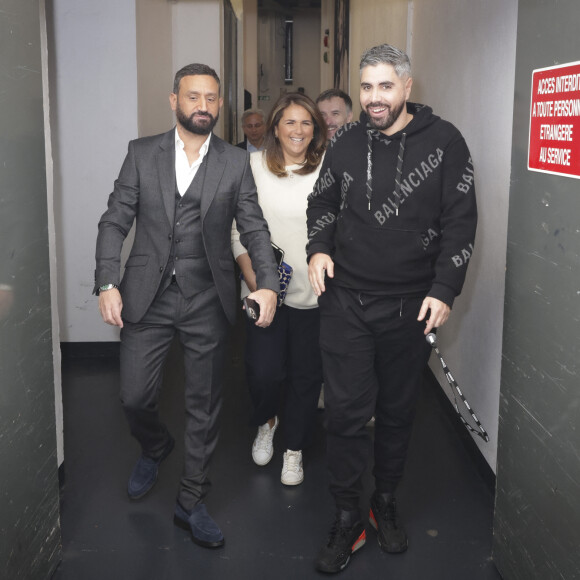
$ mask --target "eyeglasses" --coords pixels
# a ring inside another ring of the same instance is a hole
[[[253,124],[248,124],[244,125],[244,127],[250,129],[261,128],[263,125],[263,123],[257,123]]]

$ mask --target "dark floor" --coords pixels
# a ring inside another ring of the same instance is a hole
[[[177,441],[175,450],[163,465],[156,487],[144,499],[132,503],[126,496],[126,481],[139,452],[136,443],[130,438],[118,399],[118,361],[115,356],[101,357],[63,353],[63,381],[65,444],[64,483],[62,487],[62,513],[63,560],[52,580],[236,580],[255,579],[292,580],[325,577],[314,570],[313,560],[328,531],[333,515],[333,504],[327,490],[328,479],[324,460],[324,437],[321,412],[315,446],[305,454],[305,483],[293,489],[279,483],[283,449],[277,444],[274,459],[266,467],[258,467],[251,461],[250,448],[255,433],[248,423],[250,403],[243,376],[240,328],[234,329],[222,420],[222,434],[212,466],[213,488],[205,503],[225,534],[225,548],[211,551],[194,545],[187,533],[173,525],[172,516],[183,448],[182,375],[178,347],[171,350],[162,401],[162,413]],[[458,433],[454,421],[432,384],[425,386],[420,403],[405,476],[398,493],[400,510],[409,535],[409,550],[403,555],[387,555],[378,548],[373,530],[367,525],[367,544],[354,555],[348,568],[338,576],[341,580],[385,578],[392,580],[500,580],[491,558],[493,494]],[[372,482],[369,469],[363,507],[367,511]]]

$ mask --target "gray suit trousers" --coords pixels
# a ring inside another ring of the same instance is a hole
[[[155,299],[145,315],[138,323],[125,322],[121,332],[121,400],[133,435],[140,443],[143,454],[152,458],[158,458],[169,441],[169,432],[159,416],[158,406],[164,362],[176,332],[183,347],[185,368],[185,449],[184,468],[177,499],[185,509],[190,510],[205,497],[210,486],[208,467],[218,439],[218,417],[221,406],[222,375],[226,336],[229,324],[214,286],[188,299],[183,297],[177,284],[172,283]]]

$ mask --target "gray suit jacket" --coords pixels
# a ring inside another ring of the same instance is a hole
[[[100,286],[111,283],[119,285],[123,300],[123,318],[130,322],[138,322],[144,315],[154,299],[164,275],[164,270],[170,254],[174,220],[176,187],[175,164],[175,129],[163,134],[130,141],[127,155],[108,201],[108,209],[100,219],[96,251],[95,294]],[[212,135],[206,161],[207,167],[201,202],[202,234],[206,253],[214,280],[225,314],[231,323],[235,321],[237,301],[235,293],[234,266],[230,243],[232,222],[235,218],[242,242],[247,248],[257,275],[258,288],[268,288],[278,292],[279,284],[277,269],[270,243],[269,231],[258,203],[255,185],[251,171],[248,153]],[[123,242],[136,219],[135,238],[122,281],[120,281],[120,255]]]

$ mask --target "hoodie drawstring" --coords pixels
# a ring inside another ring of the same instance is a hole
[[[371,203],[373,191],[372,188],[372,145],[373,137],[378,137],[378,131],[374,130],[367,130],[367,147],[367,165],[366,188],[366,194],[368,201],[368,210],[371,211]],[[406,133],[402,133],[398,155],[395,180],[395,196],[396,216],[398,216],[398,210],[401,203],[401,198],[400,194],[405,147],[406,137]]]
[[[403,163],[405,147],[406,137],[406,133],[403,133],[401,139],[399,148],[397,165],[396,174],[395,178],[396,216],[398,216],[398,210],[400,205],[401,199],[400,194],[402,174]]]
[[[378,132],[374,130],[367,130],[367,165],[366,188],[366,195],[368,199],[368,210],[371,211],[372,187],[372,141],[374,137],[378,136]]]

